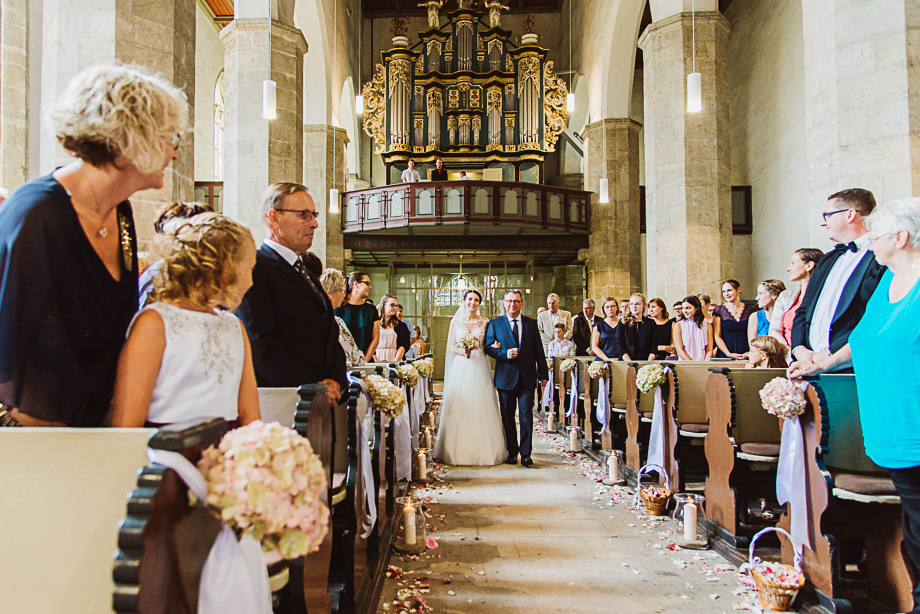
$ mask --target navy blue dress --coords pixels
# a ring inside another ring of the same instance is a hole
[[[619,359],[622,353],[618,339],[617,329],[624,325],[620,324],[616,327],[610,327],[604,320],[600,320],[594,325],[600,336],[598,344],[599,349],[611,360]]]
[[[748,320],[755,310],[749,305],[745,304],[741,316],[740,320],[735,320],[724,305],[715,306],[712,316],[720,318],[721,332],[721,337],[729,351],[733,353],[743,354],[749,352],[748,329]],[[726,357],[720,349],[717,357]]]

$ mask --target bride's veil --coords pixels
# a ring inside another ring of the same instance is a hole
[[[457,343],[462,336],[466,331],[466,322],[469,321],[468,312],[465,306],[465,292],[460,305],[451,320],[446,349],[445,354],[445,366],[444,370],[445,384],[448,375],[451,371],[454,359],[459,357]]]

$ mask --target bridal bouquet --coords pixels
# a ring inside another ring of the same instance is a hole
[[[576,361],[571,359],[567,359],[562,361],[560,365],[560,369],[562,373],[567,373],[573,370],[576,365]]]
[[[806,401],[802,390],[787,378],[779,377],[773,379],[764,386],[759,393],[763,407],[770,414],[784,418],[790,418],[800,415],[804,412]]]
[[[433,372],[434,363],[432,358],[429,357],[424,359],[419,360],[412,363],[417,370],[420,377],[425,378],[430,377]]]
[[[367,375],[365,379],[370,396],[373,408],[391,418],[395,418],[401,414],[405,406],[406,400],[400,388],[390,382],[386,378],[376,375]]]
[[[460,338],[457,343],[457,348],[466,351],[466,357],[469,358],[472,350],[481,349],[481,340],[476,336],[469,333]]]
[[[657,385],[665,383],[667,380],[666,374],[663,367],[659,365],[644,365],[638,370],[636,380],[636,385],[639,391],[643,393],[647,393],[653,390]]]
[[[203,452],[197,466],[207,482],[207,496],[205,504],[218,510],[222,521],[239,533],[248,534],[261,543],[262,551],[286,559],[295,559],[318,549],[328,530],[330,514],[328,507],[319,499],[328,486],[321,460],[314,454],[310,442],[291,429],[274,422],[267,424],[257,420],[245,426],[228,432],[217,447],[212,446]]]
[[[587,371],[592,380],[603,376],[606,374],[608,367],[607,362],[598,360],[590,363]]]
[[[396,372],[399,379],[410,387],[415,386],[418,384],[420,377],[419,371],[411,364],[405,364],[397,367]]]

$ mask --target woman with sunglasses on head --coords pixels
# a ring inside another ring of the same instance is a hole
[[[379,321],[380,317],[377,307],[368,301],[372,286],[369,276],[364,271],[355,271],[347,277],[344,302],[334,310],[334,314],[345,322],[358,347],[365,355],[366,361],[372,361],[379,341]]]
[[[131,319],[137,309],[138,264],[132,207],[128,199],[137,191],[163,188],[165,168],[178,158],[179,137],[188,127],[188,106],[185,94],[170,84],[138,67],[101,65],[84,70],[73,79],[51,114],[56,139],[76,160],[20,187],[0,210],[0,424],[35,426],[102,426],[110,406],[118,358]]]
[[[379,319],[376,323],[378,342],[375,352],[375,361],[380,362],[400,362],[410,346],[410,334],[407,327],[401,324],[398,314],[399,307],[397,297],[385,293],[377,307]]]

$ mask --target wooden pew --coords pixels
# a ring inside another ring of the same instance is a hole
[[[611,413],[610,426],[612,434],[609,444],[602,439],[602,449],[613,449],[625,451],[627,436],[626,417],[629,399],[629,391],[627,387],[627,374],[629,363],[621,361],[614,361],[609,363],[610,375],[610,401]]]
[[[804,435],[810,548],[804,550],[803,571],[822,605],[832,612],[845,611],[851,604],[841,597],[841,572],[840,541],[846,539],[864,540],[866,547],[866,579],[868,596],[900,612],[911,610],[912,604],[912,586],[906,554],[902,552],[902,532],[900,503],[886,470],[874,464],[865,454],[856,394],[855,375],[832,374],[816,377],[806,391],[807,407],[800,420]],[[791,546],[783,544],[783,561],[792,561],[793,554]],[[788,530],[790,520],[786,513],[779,525]]]
[[[112,554],[116,548],[115,529],[125,514],[125,495],[137,484],[137,471],[146,465],[146,446],[152,429],[0,428],[0,499],[4,517],[0,525],[0,611],[15,613],[112,612]]]
[[[294,422],[294,415],[299,398],[297,387],[291,387],[279,388],[259,387],[258,392],[260,413],[262,421],[267,423],[276,422],[289,428],[293,428]]]
[[[656,364],[648,361],[627,362],[626,381],[627,405],[626,417],[627,437],[625,446],[626,454],[626,468],[627,480],[632,479],[643,466],[643,455],[640,449],[640,424],[642,415],[651,415],[654,409],[654,391],[644,394],[639,392],[636,386],[636,380],[638,369],[647,364]],[[648,436],[648,428],[644,429],[646,440]],[[647,448],[647,441],[643,445]]]
[[[578,366],[580,379],[579,396],[584,412],[583,433],[585,445],[590,448],[594,445],[601,428],[600,422],[596,419],[596,412],[595,407],[599,392],[599,380],[591,378],[588,372],[588,367],[595,361],[595,357],[575,357]]]
[[[773,378],[785,376],[785,369],[750,369],[713,366],[711,362],[706,385],[706,412],[710,426],[703,443],[709,472],[705,487],[707,514],[714,536],[735,548],[746,548],[752,535],[764,527],[774,525],[776,519],[751,517],[747,512],[748,502],[762,498],[766,501],[775,501],[775,466],[768,471],[759,470],[777,463],[781,433],[778,419],[764,411],[758,392]]]

